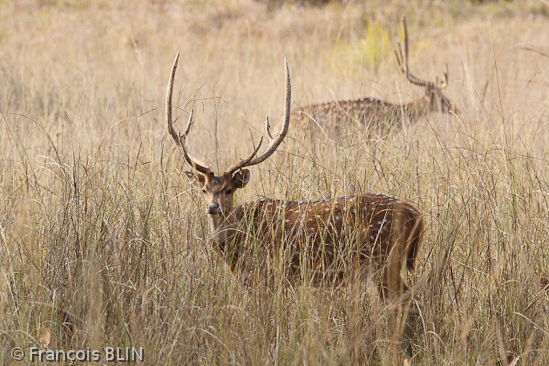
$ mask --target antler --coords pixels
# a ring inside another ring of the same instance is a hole
[[[286,59],[284,59],[285,65],[285,74],[286,92],[284,110],[284,124],[276,139],[272,140],[267,149],[262,155],[254,159],[254,157],[258,151],[263,140],[263,135],[261,138],[260,142],[251,155],[247,158],[229,167],[226,171],[228,173],[232,173],[244,167],[259,164],[269,158],[283,141],[288,131],[290,119],[291,105],[291,84],[289,68]],[[271,136],[269,123],[267,118],[266,125],[266,132],[268,136]]]
[[[199,160],[194,158],[188,153],[185,145],[185,141],[188,134],[193,123],[193,112],[191,111],[185,131],[183,135],[179,135],[175,130],[173,126],[172,115],[172,99],[174,79],[178,63],[179,53],[178,53],[175,58],[167,87],[166,100],[166,118],[168,126],[168,131],[177,146],[189,164],[194,168],[200,172],[207,174],[213,173],[213,171],[204,163]]]
[[[409,71],[408,60],[408,53],[409,48],[408,41],[408,35],[406,22],[406,18],[404,15],[402,18],[402,23],[404,31],[404,56],[402,53],[402,47],[399,41],[397,44],[397,48],[395,49],[395,53],[397,60],[399,66],[401,70],[406,76],[409,81],[413,84],[420,86],[429,87],[438,87],[439,89],[443,89],[447,87],[448,83],[448,69],[447,65],[444,74],[444,80],[440,81],[439,82],[437,77],[437,83],[432,82],[418,78]]]

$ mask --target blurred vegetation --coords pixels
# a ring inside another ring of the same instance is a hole
[[[390,36],[379,23],[368,22],[364,36],[352,43],[347,42],[343,42],[338,46],[334,50],[332,59],[338,64],[342,65],[342,61],[347,61],[346,67],[357,69],[361,67],[368,67],[369,71],[376,73],[382,64],[391,54],[394,48],[394,43]]]
[[[415,274],[406,276],[422,314],[405,331],[401,354],[415,365],[452,364],[496,365],[511,355],[527,365],[549,364],[548,267],[549,124],[549,30],[546,2],[518,0],[477,4],[455,1],[330,2],[324,6],[298,6],[286,1],[274,10],[253,0],[163,1],[68,1],[23,0],[0,3],[0,364],[11,362],[10,348],[38,346],[46,328],[51,335],[49,349],[101,349],[105,346],[145,347],[146,364],[342,365],[358,360],[361,364],[389,364],[386,306],[378,300],[375,280],[365,284],[359,299],[348,289],[279,286],[276,291],[244,288],[207,244],[209,229],[202,199],[181,172],[188,169],[166,132],[164,117],[165,86],[175,53],[182,52],[175,86],[176,128],[181,130],[191,109],[197,118],[188,147],[219,171],[249,153],[268,115],[275,134],[279,126],[283,100],[283,57],[287,58],[292,73],[293,99],[295,105],[374,96],[392,102],[411,102],[424,92],[407,82],[398,69],[392,50],[401,37],[398,23],[402,15],[407,15],[410,35],[410,68],[420,77],[433,80],[448,66],[451,76],[445,94],[461,108],[458,115],[431,114],[380,139],[355,125],[336,137],[300,138],[291,125],[290,135],[273,158],[252,169],[251,184],[236,195],[238,203],[262,197],[307,200],[376,192],[409,200],[423,212],[428,226]]]

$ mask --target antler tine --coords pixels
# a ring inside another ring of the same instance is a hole
[[[288,131],[289,127],[291,108],[291,88],[290,71],[286,59],[284,59],[285,65],[285,72],[286,92],[284,110],[284,123],[282,129],[274,140],[271,141],[266,151],[260,156],[252,159],[259,148],[259,145],[248,159],[242,161],[230,167],[226,172],[231,173],[244,167],[259,164],[269,158],[283,141]],[[271,128],[267,127],[268,134],[270,135],[269,129]]]
[[[188,136],[191,127],[194,122],[193,117],[193,110],[191,110],[188,121],[186,129],[183,135],[180,135],[179,138],[180,144],[178,145],[188,163],[195,169],[205,174],[209,174],[213,172],[207,164],[196,158],[190,155],[187,150],[185,143],[186,137]]]
[[[406,17],[404,15],[402,18],[403,29],[404,31],[404,37],[405,57],[405,61],[406,75],[408,79],[410,79],[410,75],[408,63],[409,53],[409,45],[407,27],[406,21]]]
[[[443,72],[444,78],[444,80],[438,85],[440,89],[445,89],[448,85],[449,72],[448,69],[448,65],[446,62],[445,67],[445,71]]]
[[[167,87],[166,98],[166,117],[168,128],[168,132],[172,137],[176,145],[190,165],[197,170],[205,174],[213,173],[213,171],[204,163],[199,160],[192,157],[187,151],[185,144],[185,140],[193,123],[193,112],[191,112],[184,134],[180,135],[176,132],[173,126],[172,111],[172,102],[173,86],[180,53],[178,53],[175,58]]]
[[[270,129],[270,125],[269,118],[267,115],[265,123],[265,129],[266,133],[271,140],[273,140],[273,138]]]
[[[397,41],[397,46],[394,51],[396,56],[398,65],[402,73],[406,75],[407,73],[404,65],[403,65],[402,46],[399,41],[398,43]]]
[[[229,168],[225,171],[231,174],[240,169],[248,165],[248,163],[252,160],[259,150],[262,144],[264,136],[261,136],[260,140],[257,146],[248,158],[244,159],[237,163],[229,167]]]

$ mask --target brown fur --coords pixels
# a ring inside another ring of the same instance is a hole
[[[426,95],[413,102],[402,104],[395,104],[374,98],[364,98],[352,100],[343,100],[309,105],[293,110],[291,114],[292,124],[300,129],[321,129],[330,134],[337,133],[345,126],[351,124],[358,124],[373,129],[396,127],[400,127],[403,121],[415,122],[423,115],[429,111],[446,113],[457,112],[457,109],[450,100],[443,95],[441,89],[429,85],[426,89]]]
[[[400,274],[404,262],[411,272],[419,251],[424,227],[422,215],[417,209],[408,203],[381,194],[371,194],[327,200],[293,202],[270,199],[262,199],[245,203],[233,208],[233,195],[237,186],[244,187],[249,178],[249,172],[245,170],[232,176],[226,174],[217,177],[212,174],[187,173],[204,192],[206,203],[218,207],[217,213],[208,215],[212,226],[212,245],[215,251],[222,255],[232,271],[248,283],[252,277],[257,278],[265,275],[264,271],[271,272],[282,262],[288,280],[306,279],[315,283],[324,281],[339,282],[354,271],[350,265],[358,263],[360,272],[364,274],[372,268],[383,273],[382,297],[400,296],[406,288]],[[390,256],[395,263],[389,263]],[[235,179],[242,183],[235,184]]]

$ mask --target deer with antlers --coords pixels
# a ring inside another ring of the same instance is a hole
[[[339,281],[355,270],[361,270],[372,265],[377,265],[383,270],[383,279],[380,288],[382,298],[397,299],[406,289],[401,276],[401,270],[404,265],[412,272],[419,251],[424,225],[421,213],[410,204],[381,194],[370,194],[317,201],[306,201],[296,202],[264,198],[234,206],[234,195],[237,190],[245,187],[250,179],[250,171],[246,168],[262,163],[274,153],[283,141],[289,129],[291,101],[291,89],[289,69],[285,62],[285,77],[286,85],[283,126],[277,136],[273,138],[263,154],[258,155],[263,141],[263,137],[248,157],[232,165],[222,175],[215,175],[210,167],[189,154],[186,142],[193,120],[193,112],[189,117],[185,131],[182,136],[174,130],[172,118],[172,92],[179,54],[173,65],[167,88],[166,105],[167,130],[185,159],[195,171],[185,173],[194,185],[201,189],[206,203],[206,211],[211,229],[211,245],[216,252],[223,257],[233,273],[239,273],[245,281],[250,280],[252,273],[262,273],[261,268],[274,268],[278,262],[283,264],[285,274],[292,280],[307,279],[314,281]],[[266,125],[267,135],[271,137],[270,126]]]
[[[395,126],[399,127],[404,119],[414,123],[427,112],[457,113],[457,108],[442,92],[448,85],[448,71],[447,66],[444,75],[444,79],[433,82],[421,79],[410,72],[408,64],[408,36],[405,16],[402,21],[404,32],[404,53],[399,42],[395,51],[399,68],[410,83],[425,88],[425,95],[415,101],[404,104],[395,104],[374,98],[364,98],[352,100],[345,100],[308,105],[292,111],[291,117],[295,124],[303,128],[316,127],[324,130],[325,128],[339,131],[343,125],[357,123],[374,128]]]

